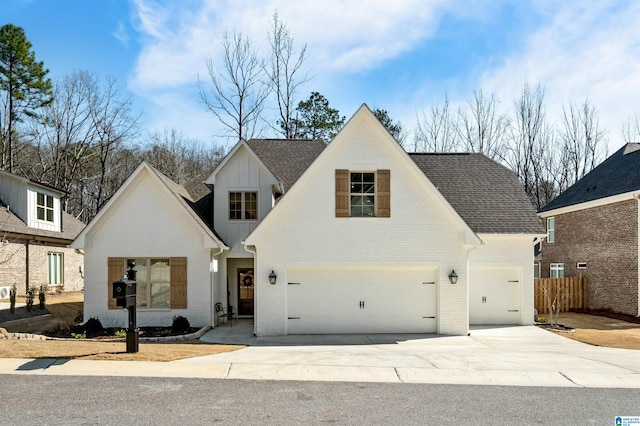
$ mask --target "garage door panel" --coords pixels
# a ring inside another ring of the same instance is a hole
[[[323,269],[292,269],[287,272],[289,284],[287,288],[288,334],[311,333],[389,333],[393,332],[420,333],[436,332],[436,302],[435,269],[419,270]]]
[[[469,287],[469,318],[470,324],[520,324],[521,297],[521,283],[522,269],[515,267],[486,267],[472,266],[470,270]]]

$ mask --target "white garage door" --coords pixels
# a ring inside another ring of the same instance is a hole
[[[288,269],[287,274],[287,290],[288,334],[375,333],[435,333],[437,329],[436,322],[437,303],[436,286],[437,269],[319,269],[307,268],[303,269]]]
[[[520,324],[521,296],[521,268],[513,267],[484,267],[471,265],[469,280],[469,324]]]

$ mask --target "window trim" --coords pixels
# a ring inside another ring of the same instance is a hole
[[[230,221],[258,221],[259,205],[259,191],[253,190],[239,190],[233,191],[229,190],[227,198],[227,208],[228,212],[227,219]],[[240,208],[239,212],[241,216],[240,218],[232,218],[231,200],[232,194],[240,194]],[[247,213],[250,213],[246,206],[251,202],[255,203],[255,209],[254,211],[255,217],[251,218],[247,218]],[[247,200],[247,194],[255,194],[255,200]]]
[[[39,191],[35,191],[36,195],[36,220],[47,223],[51,224],[55,223],[55,198],[51,195],[44,192]],[[39,199],[42,195],[43,199],[43,204],[41,204]],[[48,213],[52,214],[51,215],[51,220],[48,219]],[[44,217],[40,218],[40,214],[41,210]],[[51,202],[51,206],[47,205],[49,200]]]
[[[550,278],[564,278],[564,263],[550,263],[549,271],[550,273],[549,274]],[[555,275],[554,277],[554,273],[555,271]]]
[[[555,243],[555,217],[551,216],[553,217],[549,217],[546,219],[547,229],[547,243]]]

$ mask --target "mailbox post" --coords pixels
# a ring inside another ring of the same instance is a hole
[[[137,353],[139,349],[138,329],[136,323],[136,271],[134,270],[135,264],[131,261],[128,265],[129,269],[121,281],[117,281],[113,283],[113,296],[116,300],[116,305],[122,307],[126,307],[128,311],[128,327],[126,335],[126,353]]]

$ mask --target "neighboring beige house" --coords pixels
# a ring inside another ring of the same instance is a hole
[[[105,325],[126,325],[127,312],[116,308],[111,295],[111,283],[120,278],[129,260],[135,260],[138,273],[138,322],[141,326],[169,324],[174,315],[185,315],[194,326],[215,325],[214,304],[232,305],[240,317],[253,318],[255,335],[409,332],[465,335],[471,324],[531,324],[533,320],[533,244],[545,232],[514,173],[480,154],[407,154],[364,104],[328,146],[319,141],[262,139],[239,142],[201,183],[180,187],[148,164],[143,162],[71,245],[86,252],[85,319],[97,315]]]
[[[39,287],[46,284],[50,291],[81,291],[84,287],[84,258],[82,253],[68,247],[84,227],[83,223],[61,210],[61,202],[64,192],[45,184],[37,182],[0,170],[0,299],[8,294],[10,286],[16,285],[18,295],[24,295],[28,287]]]
[[[547,228],[547,237],[536,260],[536,265],[542,278],[585,275],[588,281],[588,307],[592,309],[605,309],[636,316],[640,315],[640,264],[638,255],[640,244],[640,143],[628,143],[585,176],[553,200],[537,213]]]

